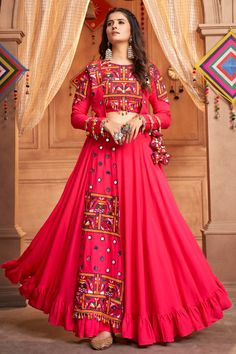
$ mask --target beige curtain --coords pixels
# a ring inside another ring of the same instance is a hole
[[[202,4],[201,0],[143,0],[145,6],[156,35],[165,54],[172,67],[173,67],[178,74],[181,81],[196,105],[199,109],[204,110],[204,103],[203,86],[194,87],[192,77],[192,71],[193,67],[201,58],[203,54],[203,48],[202,43],[199,38],[199,35],[196,31],[200,22],[202,24],[203,16]]]
[[[33,128],[42,118],[45,110],[55,96],[62,84],[69,70],[73,60],[79,40],[89,1],[90,0],[18,0],[17,5],[16,26],[24,31],[25,35],[22,43],[19,47],[19,59],[23,65],[30,70],[30,94],[26,95],[25,93],[26,75],[18,84],[18,92],[17,121],[20,134],[29,129]]]

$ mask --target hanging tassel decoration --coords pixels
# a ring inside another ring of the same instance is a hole
[[[95,39],[95,35],[94,31],[92,31],[91,36],[92,41],[92,45],[95,45],[96,44]]]
[[[18,96],[18,92],[17,89],[14,89],[14,110],[16,110],[17,100]]]
[[[184,92],[184,88],[182,84],[180,84],[179,89],[179,93],[180,93]]]
[[[26,76],[26,94],[27,94],[31,93],[29,91],[30,84],[29,86],[29,71],[27,71]]]
[[[4,100],[3,108],[4,106],[4,120],[7,120],[8,118],[8,102],[6,97]]]
[[[72,93],[72,85],[70,83],[69,88],[69,96],[70,96],[74,95]]]
[[[175,93],[174,88],[174,86],[172,84],[170,87],[169,93],[173,93],[174,94]]]
[[[206,80],[205,87],[205,103],[208,104],[209,104],[208,95],[209,97],[209,85],[207,81]]]
[[[169,82],[171,83],[169,93],[173,94],[175,100],[179,100],[180,98],[180,94],[185,91],[184,90],[183,86],[180,80],[179,81],[179,77],[175,70],[171,67],[169,67],[167,71],[167,73],[171,81]]]
[[[196,69],[194,66],[192,73],[193,86],[195,87],[196,85],[196,80],[197,82],[196,75]]]
[[[214,99],[215,114],[215,119],[218,119],[220,116],[219,109],[220,111],[219,102],[219,95],[216,95]]]
[[[140,7],[141,23],[141,30],[143,35],[144,35],[145,25],[145,9],[143,1],[140,1]]]
[[[174,98],[176,100],[180,99],[179,98],[177,87],[177,81],[175,81],[174,86],[175,84],[174,93],[175,93]]]
[[[236,117],[235,110],[232,104],[230,106],[230,128],[233,129],[236,127],[236,121],[235,123]]]

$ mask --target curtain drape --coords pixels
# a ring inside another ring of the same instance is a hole
[[[193,67],[201,58],[203,53],[201,41],[199,39],[199,35],[196,31],[203,18],[201,0],[143,0],[146,9],[155,33],[166,56],[171,65],[179,75],[180,80],[198,108],[204,111],[204,101],[203,88],[199,84],[196,88],[193,83],[192,74]]]
[[[76,50],[89,3],[89,0],[18,0],[16,20],[17,28],[22,29],[26,35],[19,47],[18,57],[22,64],[30,70],[30,94],[25,95],[25,77],[17,83],[18,90],[17,121],[20,134],[38,124],[42,118],[46,109],[60,88],[71,66]],[[156,35],[167,58],[178,74],[184,86],[199,109],[204,110],[203,89],[194,87],[192,79],[192,67],[202,57],[202,50],[197,29],[202,20],[202,7],[201,0],[144,0],[145,6]]]
[[[18,57],[22,64],[30,70],[30,94],[25,94],[25,78],[19,81],[18,86],[17,121],[20,134],[29,129],[33,128],[42,118],[45,110],[55,96],[62,84],[69,70],[73,60],[79,40],[87,9],[90,0],[84,0],[80,1],[76,0],[19,0],[17,4],[17,9],[16,22],[17,28],[22,29],[26,36],[23,38],[23,42],[19,47]]]

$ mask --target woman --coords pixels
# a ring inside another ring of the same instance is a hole
[[[222,311],[230,307],[231,303],[223,286],[214,274],[179,211],[173,198],[161,165],[168,162],[169,156],[163,147],[158,150],[158,129],[169,127],[171,119],[165,85],[156,66],[147,62],[141,31],[135,16],[127,9],[115,8],[108,13],[104,23],[102,41],[99,48],[101,60],[91,63],[74,79],[77,88],[73,103],[71,118],[73,127],[86,130],[88,135],[77,162],[58,203],[29,246],[17,260],[8,261],[1,266],[6,269],[6,275],[12,282],[21,284],[19,289],[31,305],[49,314],[49,322],[56,325],[63,325],[66,330],[73,330],[78,337],[91,337],[90,345],[96,349],[105,349],[111,345],[115,335],[119,333],[125,338],[133,339],[140,345],[148,345],[158,342],[172,342],[176,336],[184,336],[208,326],[223,317]],[[87,115],[90,104],[95,113],[93,117]],[[153,114],[148,114],[148,102],[152,104]]]

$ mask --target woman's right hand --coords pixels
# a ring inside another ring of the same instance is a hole
[[[114,139],[114,134],[119,132],[120,131],[123,124],[112,120],[106,119],[105,118],[104,130],[105,130],[110,133],[113,138]],[[123,139],[118,141],[115,140],[114,141],[115,143],[120,145],[121,144],[123,143]]]

